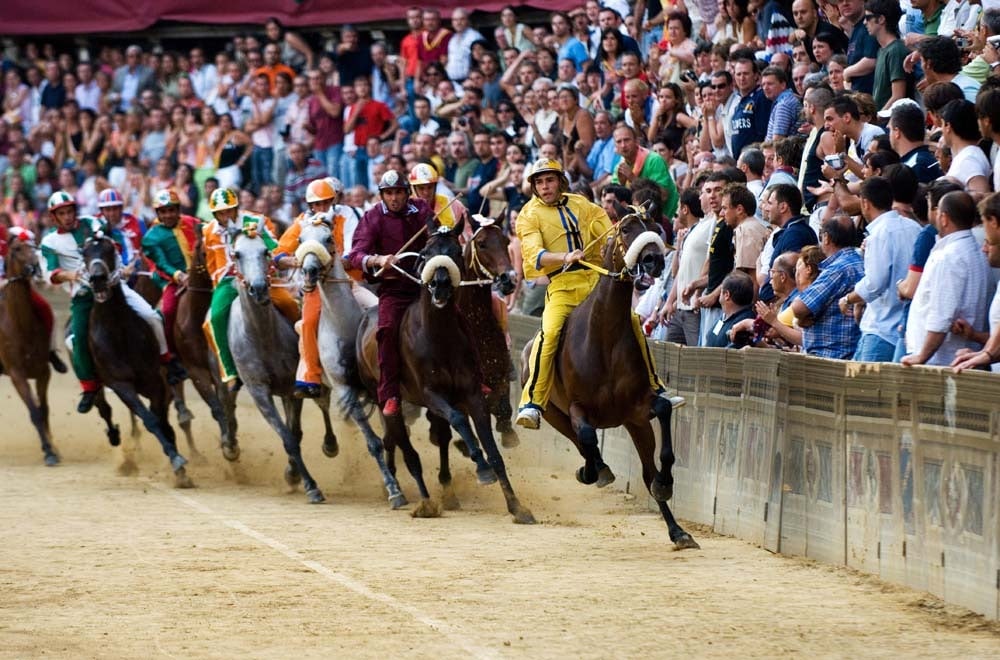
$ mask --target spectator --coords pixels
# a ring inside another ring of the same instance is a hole
[[[701,276],[702,265],[707,261],[709,241],[714,225],[712,218],[706,216],[703,210],[702,201],[708,202],[708,194],[700,195],[695,188],[688,188],[681,195],[678,217],[681,229],[676,240],[678,254],[674,260],[677,267],[672,288],[666,303],[667,340],[690,346],[698,346],[700,321],[698,309],[694,306],[691,297],[694,290],[694,284]]]
[[[491,134],[485,129],[479,129],[473,137],[473,146],[476,165],[472,173],[467,180],[467,205],[472,213],[482,213],[487,209],[485,200],[480,193],[480,187],[496,178],[500,165],[499,161],[493,154],[491,150]]]
[[[918,42],[916,50],[906,58],[906,70],[911,74],[916,65],[922,66],[925,75],[921,85],[932,84],[938,82],[950,82],[957,85],[962,91],[966,100],[975,103],[981,83],[962,72],[962,54],[957,44],[950,37],[938,36],[931,36]]]
[[[483,40],[482,34],[470,26],[469,15],[468,11],[462,8],[455,8],[452,13],[451,18],[453,33],[448,41],[446,70],[450,79],[458,83],[462,82],[468,77],[470,65],[469,56],[473,42]]]
[[[985,194],[990,192],[990,164],[979,144],[981,137],[978,126],[975,105],[963,99],[951,101],[941,109],[942,131],[942,141],[951,151],[953,159],[946,175],[960,181],[969,193]]]
[[[190,69],[187,74],[195,95],[201,100],[211,102],[217,93],[217,88],[220,74],[214,64],[206,62],[203,49],[199,46],[191,49],[189,54],[190,62]]]
[[[911,305],[906,334],[907,355],[902,358],[902,365],[950,365],[960,349],[979,350],[981,344],[953,331],[954,323],[960,319],[975,332],[984,332],[987,326],[988,287],[990,278],[989,265],[972,235],[971,228],[977,216],[974,199],[966,192],[950,192],[942,198],[935,218],[939,237],[931,252]]]
[[[926,122],[924,114],[915,102],[897,102],[892,109],[888,126],[890,140],[893,150],[900,155],[901,162],[912,170],[920,183],[929,183],[942,175],[941,168],[924,140]],[[1000,102],[1000,96],[996,99]]]
[[[735,108],[731,121],[732,127],[731,154],[739,154],[750,143],[765,141],[772,105],[758,84],[756,67],[753,60],[748,56],[742,56],[734,62],[733,76],[736,90],[740,95],[740,99]]]
[[[720,292],[721,322],[709,330],[704,346],[719,348],[740,348],[749,344],[753,334],[749,332],[735,332],[732,337],[730,332],[736,324],[741,321],[754,318],[754,313],[752,305],[754,300],[754,284],[749,275],[740,271],[734,271],[725,277],[720,286]]]
[[[298,34],[285,29],[278,19],[271,17],[265,24],[265,31],[269,44],[276,44],[280,49],[280,59],[297,72],[312,69],[314,65],[314,52],[307,42]]]
[[[838,300],[854,288],[855,284],[864,275],[863,262],[854,245],[856,241],[854,226],[848,218],[826,220],[822,227],[822,241],[820,246],[826,258],[821,262],[819,276],[804,289],[800,289],[800,294],[792,303],[792,310],[802,329],[803,349],[807,354],[838,359],[847,359],[854,355],[861,334],[852,314],[844,314],[838,305]]]
[[[678,196],[677,189],[666,164],[658,154],[640,146],[638,140],[638,132],[626,125],[620,125],[613,133],[616,150],[619,157],[612,165],[612,182],[630,186],[638,179],[652,180],[660,187],[664,201],[662,209],[664,217],[672,218],[677,211]]]
[[[847,55],[847,66],[844,70],[844,79],[850,83],[852,90],[872,94],[874,87],[874,74],[880,47],[879,43],[868,31],[865,16],[865,0],[842,0],[837,6],[840,15],[839,24],[849,36]]]
[[[913,96],[913,77],[905,71],[904,62],[909,52],[906,46],[899,37],[899,20],[902,14],[899,4],[893,0],[866,0],[864,20],[870,35],[877,40],[879,47],[876,63],[874,85],[872,94],[877,110],[888,110],[896,100]]]
[[[756,264],[770,233],[770,228],[757,221],[754,215],[756,211],[756,203],[752,192],[744,185],[732,183],[723,188],[720,213],[726,224],[733,232],[734,255],[734,268],[747,273],[754,285],[754,291],[761,285],[756,280]]]
[[[341,39],[335,51],[336,67],[341,85],[353,85],[356,79],[363,76],[370,81],[371,74],[373,65],[369,48],[362,46],[358,31],[351,25],[344,25],[341,29]]]
[[[787,74],[780,68],[772,66],[764,70],[761,76],[763,94],[771,104],[771,112],[768,122],[765,140],[773,140],[794,134],[798,125],[798,118],[803,105],[787,85],[788,81]]]
[[[952,324],[951,330],[967,339],[983,345],[983,349],[977,352],[967,348],[958,349],[952,363],[953,371],[960,372],[966,369],[989,366],[996,374],[1000,369],[997,365],[1000,360],[1000,286],[990,304],[988,316],[990,333],[976,332],[965,318],[961,317]],[[1000,195],[995,193],[982,201],[979,206],[985,232],[983,250],[991,267],[1000,269]]]
[[[49,109],[58,109],[62,107],[67,97],[66,89],[62,81],[62,74],[56,61],[48,61],[45,65],[45,79],[39,88],[40,92],[39,104],[42,108]]]
[[[591,60],[587,47],[571,34],[570,28],[571,24],[568,15],[562,12],[552,12],[550,22],[553,33],[554,43],[558,50],[557,55],[558,60],[568,59],[572,61],[577,73],[582,73]]]
[[[798,188],[790,184],[777,184],[768,188],[771,192],[769,208],[771,224],[777,227],[772,236],[773,251],[769,266],[773,266],[775,258],[786,252],[800,252],[805,246],[817,244],[816,234],[810,227],[805,217],[800,214],[802,198]],[[760,298],[767,303],[774,297],[768,281],[761,287]]]
[[[282,202],[288,217],[294,217],[308,210],[304,201],[305,191],[309,183],[317,179],[327,176],[327,171],[322,162],[315,157],[311,157],[308,151],[303,145],[291,142],[288,146],[288,166],[286,175],[282,183],[283,197]]]
[[[312,145],[313,157],[323,164],[328,175],[353,182],[354,176],[348,177],[345,173],[355,171],[353,162],[348,162],[344,154],[344,139],[343,102],[340,89],[323,85],[323,75],[317,70],[307,72],[308,92],[306,129],[312,136]]]
[[[423,30],[421,37],[418,43],[418,56],[424,68],[433,63],[445,66],[448,56],[448,43],[452,35],[451,31],[441,26],[440,12],[436,9],[425,9],[422,14]]]
[[[290,82],[295,77],[295,71],[289,66],[281,61],[281,47],[275,43],[270,43],[263,49],[264,65],[251,72],[254,77],[262,75],[266,76],[269,84],[269,95],[276,96],[278,92],[278,76],[284,74]]]

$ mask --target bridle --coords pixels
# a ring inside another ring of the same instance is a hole
[[[484,229],[495,226],[492,224],[481,224],[472,235],[469,242],[470,248],[470,271],[475,275],[482,275],[484,279],[470,280],[463,280],[459,286],[484,286],[491,285],[499,280],[499,275],[494,273],[483,264],[479,254],[479,249],[476,242],[476,238]]]
[[[15,275],[7,275],[5,278],[8,284],[21,281],[28,281],[36,277],[39,271],[37,263],[29,266],[25,266],[22,273]],[[13,246],[15,243],[28,249],[33,252],[38,248],[33,241],[23,241],[15,237],[10,240],[10,253],[13,253]]]
[[[112,289],[120,284],[122,277],[122,268],[118,266],[114,268],[109,267],[105,261],[103,255],[87,261],[86,266],[83,271],[80,281],[81,286],[85,286],[92,289],[91,282],[92,275],[106,274],[108,278],[107,283],[107,289]],[[112,243],[112,249],[116,250],[113,244],[113,240],[102,232],[96,235],[88,238],[84,244],[84,252],[88,246],[96,243],[106,241]],[[103,272],[93,272],[93,269],[99,265]]]

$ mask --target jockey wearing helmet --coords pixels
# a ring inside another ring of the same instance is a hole
[[[438,192],[439,173],[432,165],[425,163],[416,163],[412,168],[409,175],[409,181],[414,197],[424,200],[435,213],[441,226],[454,227],[459,219],[463,218],[467,213],[466,207],[454,198]],[[470,235],[473,228],[469,222],[465,227],[465,232]]]
[[[98,200],[99,213],[97,217],[104,222],[116,241],[121,247],[123,263],[127,266],[134,267],[140,259],[142,253],[141,242],[146,230],[145,224],[133,214],[124,212],[124,201],[122,196],[115,188],[107,188],[99,193]]]
[[[308,183],[305,197],[309,211],[300,214],[282,235],[274,254],[274,262],[280,269],[300,267],[295,255],[300,243],[300,235],[303,227],[314,222],[324,222],[330,226],[337,253],[343,256],[345,218],[339,211],[338,201],[342,187],[337,179],[323,178]],[[297,398],[315,398],[321,395],[322,370],[318,346],[318,329],[322,303],[318,289],[314,288],[303,293],[300,361],[294,394]],[[351,274],[360,277],[360,272]]]
[[[74,372],[80,381],[83,392],[77,411],[84,414],[92,408],[101,385],[98,379],[89,347],[89,316],[94,303],[93,294],[85,282],[81,282],[85,267],[82,250],[86,240],[108,229],[101,219],[87,216],[78,218],[75,198],[63,191],[57,191],[50,196],[47,207],[56,228],[42,239],[42,252],[51,284],[65,284],[72,297],[70,305],[73,346],[72,361]],[[169,352],[162,320],[155,310],[125,283],[120,283],[126,302],[151,328],[158,344],[161,362],[167,366],[167,379],[170,384],[180,383],[187,375],[183,367]]]
[[[209,201],[209,208],[215,218],[202,228],[207,269],[215,285],[208,317],[204,325],[205,333],[219,360],[222,382],[230,384],[232,391],[240,386],[228,339],[228,324],[232,303],[238,296],[238,290],[235,283],[236,267],[230,252],[231,243],[228,231],[231,225],[242,225],[253,223],[263,230],[259,234],[271,249],[276,248],[275,231],[271,220],[265,216],[247,211],[240,211],[236,192],[226,188],[219,188],[212,192]],[[284,288],[270,287],[270,298],[280,313],[294,324],[299,318],[298,305],[289,291]]]
[[[410,199],[408,183],[403,175],[394,170],[388,170],[378,183],[381,201],[365,213],[354,234],[352,250],[346,258],[354,268],[361,270],[369,281],[381,282],[378,303],[377,343],[380,371],[378,389],[378,397],[384,416],[400,415],[400,376],[399,329],[405,310],[420,296],[420,286],[397,273],[391,266],[396,261],[395,256],[412,237],[414,241],[407,247],[407,251],[418,252],[424,248],[427,238],[425,232],[428,222],[434,217],[430,207],[421,199]],[[377,280],[375,275],[381,268],[387,268]],[[406,265],[413,269],[412,258],[408,258]]]
[[[517,220],[517,232],[521,245],[525,277],[531,279],[546,275],[550,279],[539,334],[534,342],[528,364],[530,372],[522,393],[516,424],[537,430],[550,393],[553,367],[564,322],[571,312],[586,298],[597,283],[600,274],[583,266],[580,262],[599,263],[601,259],[602,237],[611,229],[611,222],[606,212],[580,195],[568,193],[568,183],[560,163],[551,159],[542,159],[535,164],[528,176],[533,198],[522,208]],[[659,395],[664,389],[648,356],[648,351],[644,351],[651,389]],[[638,341],[646,342],[637,318],[633,313],[633,328]]]
[[[158,221],[143,236],[141,244],[143,254],[148,258],[154,269],[152,281],[164,291],[160,301],[160,308],[163,316],[168,344],[175,351],[173,332],[180,288],[187,283],[187,270],[191,262],[201,222],[195,217],[180,214],[180,200],[173,188],[157,191],[153,198],[153,205]]]
[[[55,320],[51,306],[34,287],[29,287],[29,294],[30,303],[38,319],[43,325],[50,340],[49,362],[58,373],[66,373],[68,369],[58,354],[58,340],[53,332]],[[0,291],[5,284],[5,263],[9,250],[9,242],[16,239],[23,243],[34,245],[35,238],[32,232],[22,227],[14,226],[8,228],[0,225]],[[2,373],[2,365],[0,365],[0,373]]]

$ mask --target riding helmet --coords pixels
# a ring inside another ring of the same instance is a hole
[[[169,188],[158,191],[154,196],[153,201],[153,206],[154,210],[174,205],[180,206],[180,200],[176,192],[172,189]]]
[[[337,193],[326,177],[322,179],[317,179],[309,183],[307,187],[305,196],[306,202],[310,204],[328,200],[335,198]]]
[[[398,171],[390,169],[383,174],[379,182],[378,188],[380,191],[397,188],[406,189],[408,188],[408,184],[406,180]]]
[[[238,207],[239,203],[237,195],[231,190],[227,188],[219,188],[212,192],[209,201],[209,209],[213,213],[224,210]]]
[[[98,203],[98,208],[103,208],[117,206],[124,206],[124,201],[122,196],[115,188],[108,188],[99,192]]]
[[[76,201],[74,197],[65,191],[60,190],[52,193],[48,200],[47,208],[50,212],[56,209],[72,205],[76,205]]]
[[[417,163],[411,170],[409,174],[409,181],[410,185],[423,185],[436,183],[439,178],[438,173],[434,167],[425,163]]]

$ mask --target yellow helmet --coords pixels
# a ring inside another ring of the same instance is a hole
[[[174,205],[180,206],[180,200],[175,190],[169,188],[158,191],[153,198],[153,208],[154,210]]]
[[[238,208],[239,202],[236,193],[229,189],[225,188],[219,188],[212,192],[209,201],[209,208],[212,213],[232,208]]]
[[[433,184],[437,182],[439,178],[436,168],[426,163],[417,163],[411,170],[408,177],[410,185],[420,185]]]
[[[312,203],[330,200],[336,197],[336,192],[327,177],[322,179],[317,179],[309,183],[306,190],[305,198],[307,203]]]
[[[557,160],[544,158],[536,162],[527,176],[533,196],[541,200],[536,190],[535,177],[543,173],[555,173],[559,176],[560,193],[565,194],[569,189],[569,182],[565,175],[563,167]]]

